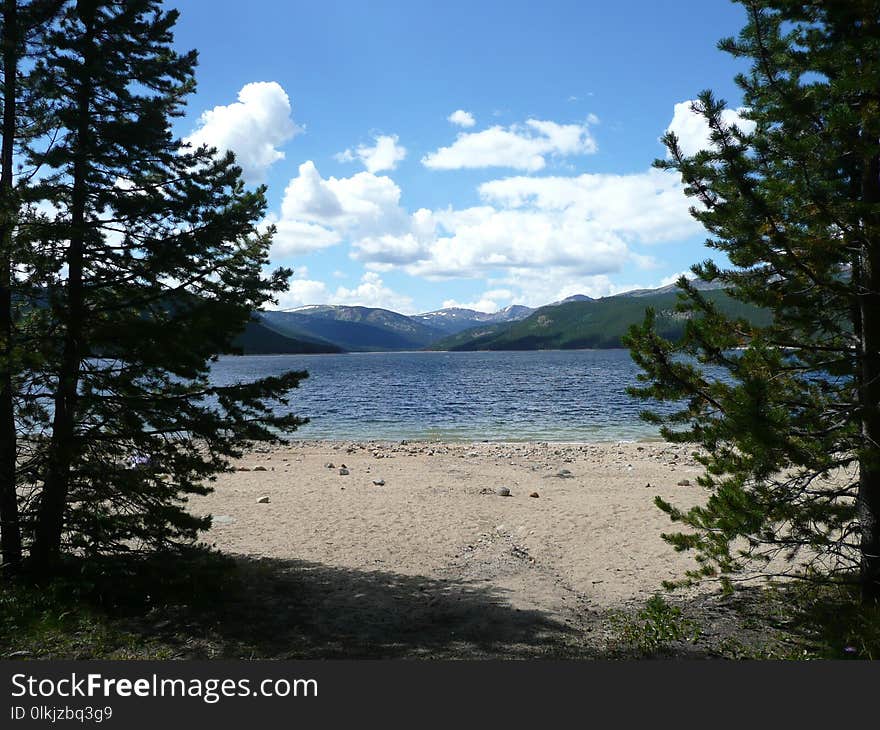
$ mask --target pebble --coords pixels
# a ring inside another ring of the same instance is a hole
[[[506,487],[502,487],[497,490],[497,494],[502,497],[511,496],[510,489]]]
[[[680,486],[691,486],[691,483],[689,479],[683,479],[679,481],[677,485]]]
[[[343,467],[339,469],[339,475],[347,475],[349,474],[349,470],[347,468]]]
[[[267,468],[263,466],[257,466],[252,470],[255,471],[267,471]]]
[[[532,492],[529,496],[533,498],[539,498],[539,496],[540,496],[538,492]]]
[[[270,502],[270,497],[268,496],[261,496],[261,497],[257,499],[257,503],[260,504],[265,504]]]
[[[384,486],[386,482],[382,479],[377,479],[379,480],[374,480],[372,481],[373,485],[378,486]]]

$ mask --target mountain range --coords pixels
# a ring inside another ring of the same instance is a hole
[[[620,347],[622,337],[631,325],[641,321],[647,307],[655,308],[659,333],[670,338],[680,337],[685,321],[675,307],[678,295],[675,285],[651,290],[636,290],[598,299],[579,294],[536,309],[515,304],[492,314],[463,308],[449,308],[409,316],[384,309],[355,306],[313,305],[290,310],[257,312],[236,343],[237,349],[246,354],[270,354],[423,350],[514,350],[600,348]],[[767,313],[733,299],[715,284],[694,283],[726,313],[761,323],[766,321]]]

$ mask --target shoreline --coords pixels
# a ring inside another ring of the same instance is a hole
[[[660,436],[630,439],[620,438],[601,440],[569,441],[559,441],[544,439],[523,439],[519,440],[509,439],[472,439],[466,438],[456,439],[452,438],[430,439],[417,437],[398,439],[379,438],[375,439],[365,438],[328,438],[324,437],[306,438],[292,438],[284,441],[279,445],[273,445],[269,448],[283,448],[294,444],[335,446],[341,444],[371,444],[387,446],[406,445],[502,445],[569,446],[585,446],[596,445],[600,446],[633,445],[653,445],[672,444]],[[697,446],[689,443],[684,446]]]

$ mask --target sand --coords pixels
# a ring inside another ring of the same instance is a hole
[[[604,444],[316,442],[303,441],[248,454],[236,464],[237,472],[220,476],[213,495],[192,500],[193,512],[214,515],[214,526],[203,538],[224,552],[285,560],[361,576],[374,572],[456,586],[456,590],[486,589],[510,610],[536,612],[552,621],[575,626],[586,612],[607,609],[645,599],[660,588],[662,580],[680,577],[693,564],[691,556],[677,553],[660,537],[672,524],[652,503],[656,494],[685,507],[703,499],[703,489],[695,483],[700,470],[688,447],[657,442]],[[510,496],[499,496],[502,487],[510,490]]]

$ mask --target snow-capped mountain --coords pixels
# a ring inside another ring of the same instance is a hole
[[[463,308],[447,308],[426,313],[412,315],[411,319],[418,321],[426,325],[440,330],[445,334],[454,334],[487,323],[517,321],[527,317],[535,310],[521,305],[511,305],[494,313],[489,313]]]

